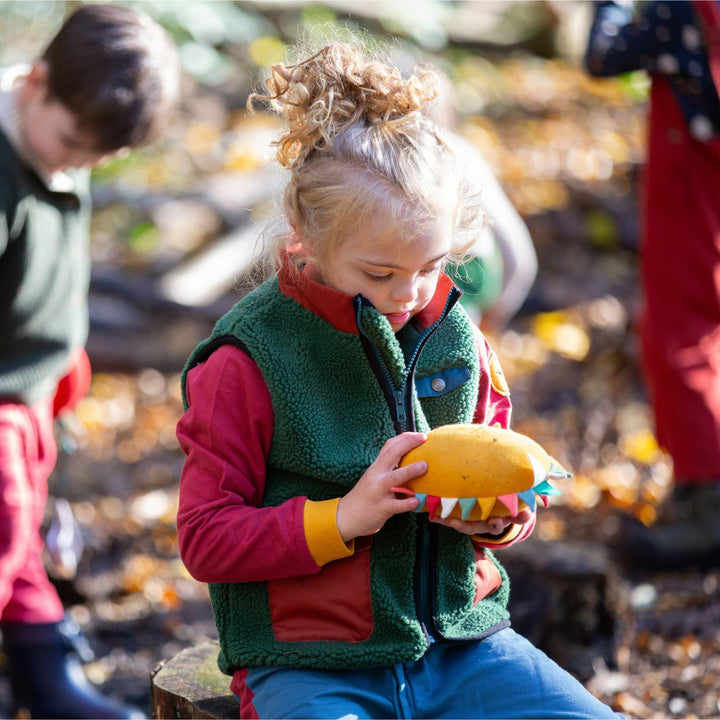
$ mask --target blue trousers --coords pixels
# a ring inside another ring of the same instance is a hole
[[[587,691],[578,681],[520,635],[508,627],[481,641],[462,643],[434,643],[420,660],[377,669],[357,671],[326,671],[265,667],[249,668],[242,700],[247,717],[322,719],[340,718],[344,720],[374,718],[586,718],[596,720],[621,717]]]

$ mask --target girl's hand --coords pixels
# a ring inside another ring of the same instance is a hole
[[[529,508],[525,508],[515,516],[491,517],[484,521],[463,521],[456,518],[449,517],[444,519],[437,516],[433,519],[433,522],[452,528],[459,532],[470,535],[483,534],[495,535],[499,536],[504,534],[510,524],[524,524],[528,522],[533,518],[534,514]]]
[[[357,537],[376,533],[392,515],[414,510],[419,502],[415,497],[399,496],[392,488],[399,487],[411,479],[423,475],[427,469],[427,463],[423,461],[413,463],[401,468],[396,467],[404,455],[412,449],[422,444],[426,438],[425,433],[403,433],[388,440],[380,451],[376,459],[364,473],[353,488],[340,500],[337,511],[337,528],[344,542]]]

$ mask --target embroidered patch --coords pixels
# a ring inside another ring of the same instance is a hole
[[[510,392],[508,384],[498,359],[496,355],[493,353],[490,358],[489,366],[491,383],[496,392],[504,396],[509,396]]]

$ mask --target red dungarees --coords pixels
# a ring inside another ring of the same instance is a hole
[[[648,160],[644,176],[643,241],[641,261],[645,303],[642,312],[640,334],[642,342],[644,368],[653,400],[658,440],[672,455],[676,482],[683,483],[720,479],[720,138],[701,143],[691,136],[669,84],[663,77],[654,77],[652,83]]]

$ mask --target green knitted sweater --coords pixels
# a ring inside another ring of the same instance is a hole
[[[476,345],[470,321],[451,296],[441,319],[422,333],[407,327],[396,336],[387,320],[358,296],[355,300],[358,334],[343,332],[281,292],[274,278],[243,299],[218,322],[212,334],[191,356],[185,372],[225,341],[242,345],[259,366],[271,395],[275,420],[262,506],[274,506],[298,495],[321,501],[345,495],[376,457],[386,440],[400,430],[395,403],[409,407],[418,431],[451,422],[471,422],[477,399],[479,371]],[[211,584],[210,591],[221,647],[219,665],[226,674],[245,666],[272,665],[324,668],[355,668],[379,666],[420,658],[429,645],[428,634],[456,641],[489,633],[507,619],[508,582],[505,573],[490,554],[478,549],[468,536],[428,522],[426,514],[408,513],[391,518],[375,536],[357,539],[352,557],[328,563],[318,574],[265,582]],[[448,391],[441,395],[416,391],[438,375],[449,379]],[[486,598],[477,598],[477,573],[496,576],[497,584]]]
[[[4,134],[0,131],[0,397],[28,404],[53,394],[59,379],[67,372],[70,355],[85,344],[88,330],[87,298],[90,264],[88,248],[90,210],[88,172],[80,171],[75,176],[77,183],[76,192],[53,192],[22,162]]]

